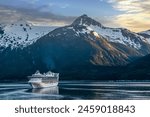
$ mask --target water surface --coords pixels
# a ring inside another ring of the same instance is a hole
[[[75,100],[82,99],[90,99],[111,100],[109,99],[113,100],[120,99],[118,100],[135,99],[141,99],[139,100],[148,99],[149,101],[150,97],[150,82],[109,82],[89,81],[61,81],[59,84],[59,86],[55,87],[39,89],[32,89],[30,85],[26,83],[0,83],[0,99],[3,100],[19,100],[38,100],[36,99],[45,100],[64,100],[71,99]]]

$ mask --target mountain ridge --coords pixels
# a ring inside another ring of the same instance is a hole
[[[48,27],[38,26],[34,26],[30,23],[29,23],[24,20],[19,20],[19,21],[12,23],[4,25],[0,28],[0,46],[4,48],[11,47],[12,49],[14,48],[18,48],[18,47],[22,48],[32,44],[38,40],[38,39],[46,34],[51,31],[55,29],[57,27]]]
[[[95,79],[105,79],[105,75],[107,78],[107,74],[109,74],[109,78],[115,77],[117,71],[113,70],[115,67],[119,67],[124,66],[138,58],[150,53],[150,47],[149,43],[145,39],[145,38],[137,34],[126,29],[118,28],[111,28],[105,27],[93,19],[85,15],[83,15],[78,18],[71,24],[67,26],[57,28],[49,32],[35,41],[34,43],[28,45],[23,48],[12,49],[11,47],[7,47],[2,51],[0,51],[0,63],[1,61],[0,67],[1,71],[0,72],[0,78],[4,79],[7,78],[24,78],[38,70],[42,72],[46,72],[50,70],[55,71],[61,73],[63,77],[69,76],[80,77],[79,75],[83,76],[89,79],[95,77]],[[102,70],[104,68],[105,68],[111,71],[106,71]],[[85,18],[84,19],[81,24],[81,18]],[[85,74],[89,71],[92,73]]]

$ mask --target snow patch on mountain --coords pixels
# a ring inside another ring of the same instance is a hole
[[[148,42],[150,45],[150,30],[146,30],[148,31],[144,31],[139,33],[138,34],[144,37]]]
[[[87,15],[83,15],[79,17],[72,23],[73,24],[71,25],[76,27],[78,25],[79,27],[78,34],[81,33],[87,34],[92,33],[94,36],[99,37],[101,36],[108,40],[110,42],[118,43],[134,48],[138,50],[141,49],[141,43],[148,43],[148,41],[142,36],[128,30],[123,28],[111,28],[103,26],[102,24],[87,16]],[[82,27],[83,25],[82,31],[80,27]]]
[[[142,48],[141,47],[140,43],[138,42],[134,42],[136,41],[132,39],[127,35],[128,36],[124,36],[122,33],[122,29],[116,28],[117,29],[107,28],[102,28],[98,26],[96,26],[90,25],[91,28],[99,34],[106,38],[107,40],[108,38],[108,41],[112,42],[119,43],[123,44],[127,46],[128,45],[131,47],[138,49]],[[140,39],[140,37],[137,37],[139,36],[135,34],[136,37]]]
[[[136,40],[139,39],[139,41],[145,41],[143,40],[145,39],[140,36],[136,34],[133,35],[137,38],[136,39],[132,38],[131,37],[127,35],[128,36],[124,36],[122,33],[122,29],[116,28],[117,29],[107,28],[103,28],[98,26],[90,25],[91,26],[83,25],[86,26],[86,29],[82,29],[81,33],[82,31],[82,33],[86,33],[88,34],[92,32],[93,32],[93,34],[97,37],[103,36],[104,38],[111,42],[120,43],[125,45],[128,46],[132,47],[136,49],[140,49],[141,48],[141,44]]]
[[[150,35],[150,30],[148,30],[146,31],[141,32],[139,33]]]
[[[9,47],[12,49],[20,47],[22,48],[32,44],[38,40],[38,39],[44,35],[45,35],[51,31],[57,28],[58,27],[51,27],[37,26],[33,26],[33,25],[28,23],[28,22],[22,20],[17,22],[9,24],[8,24],[2,27],[1,30],[2,30],[0,34],[0,47],[6,48]]]

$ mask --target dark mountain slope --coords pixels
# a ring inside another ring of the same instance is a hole
[[[146,55],[148,56],[145,56],[129,64],[126,68],[122,70],[123,71],[119,73],[121,73],[120,76],[121,79],[125,79],[134,80],[132,79],[139,80],[150,80],[150,55]]]
[[[100,23],[85,15],[83,15],[76,19],[71,25],[55,29],[39,39],[34,43],[23,48],[14,48],[8,47],[0,52],[0,79],[27,79],[26,76],[33,74],[36,70],[40,70],[42,72],[46,72],[50,70],[61,73],[61,78],[66,79],[89,79],[106,80],[111,79],[109,80],[124,79],[127,77],[119,76],[118,71],[119,73],[121,68],[137,58],[149,53],[150,47],[148,43],[142,38],[136,34],[125,29],[117,28],[119,29],[108,28],[101,25]]]

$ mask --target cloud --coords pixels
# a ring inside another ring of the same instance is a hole
[[[33,9],[35,8],[30,9],[24,8],[19,8],[7,6],[0,5],[0,23],[8,23],[16,21],[20,19],[23,19],[27,20],[27,21],[37,25],[58,25],[60,26],[69,24],[76,18],[74,17],[59,15],[55,14],[49,11],[41,11],[42,8],[37,8]]]
[[[34,4],[40,0],[22,0],[20,1],[27,2],[30,4]]]
[[[146,8],[150,9],[150,8],[148,8],[150,4],[150,1],[146,0],[108,0],[109,3],[114,3],[113,6],[114,8],[119,10],[122,11],[126,11],[128,13],[135,13],[142,12],[146,10],[148,9]],[[145,7],[146,4],[148,7]]]
[[[122,26],[120,27],[125,27],[132,30],[133,31],[137,32],[145,30],[150,29],[150,24],[149,20],[146,19],[150,19],[150,16],[146,15],[148,14],[139,13],[137,14],[126,14],[118,15],[116,18],[116,23],[118,23],[118,25]]]
[[[114,8],[122,12],[122,14],[116,16],[116,23],[120,24],[120,25],[130,29],[137,32],[144,30],[150,29],[150,1],[148,0],[108,0],[108,2],[112,4]]]
[[[96,17],[95,19],[103,25],[107,27],[107,26],[110,27],[115,27],[113,28],[121,27],[120,24],[119,25],[116,21],[116,16],[102,16],[104,17],[100,16],[102,17]]]
[[[60,8],[67,8],[71,5],[67,4],[63,4],[65,5],[61,5]]]

